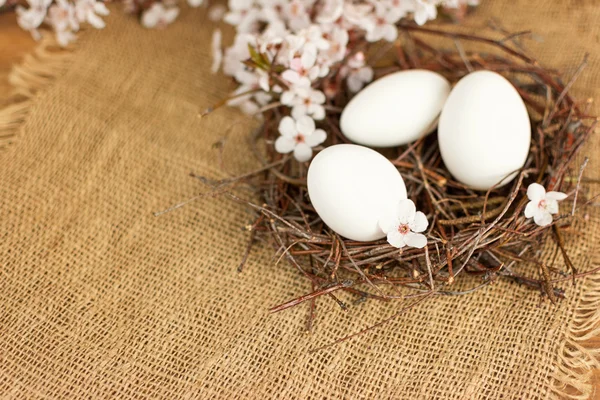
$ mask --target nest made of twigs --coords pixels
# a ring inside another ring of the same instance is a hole
[[[532,287],[554,302],[565,294],[556,284],[593,272],[578,273],[565,249],[562,230],[574,220],[577,210],[585,205],[585,196],[580,191],[580,182],[585,163],[573,165],[576,156],[595,127],[597,118],[587,115],[590,101],[576,102],[568,92],[585,64],[585,60],[566,83],[557,71],[543,67],[520,46],[521,33],[498,40],[419,27],[412,25],[399,26],[402,42],[371,51],[382,60],[387,55],[388,64],[375,68],[377,77],[403,69],[420,68],[438,72],[454,83],[473,70],[491,70],[500,73],[512,82],[527,105],[532,124],[531,147],[526,163],[515,179],[507,185],[487,192],[472,190],[453,179],[442,163],[435,133],[410,144],[383,152],[404,177],[409,196],[430,221],[427,247],[398,249],[383,240],[372,242],[357,242],[340,237],[323,223],[314,209],[307,194],[306,181],[307,166],[274,151],[272,144],[278,134],[277,126],[283,115],[279,108],[265,109],[263,125],[252,142],[255,153],[263,164],[262,168],[235,179],[219,182],[220,186],[233,182],[248,182],[262,197],[261,204],[245,201],[230,193],[230,197],[248,205],[256,211],[256,218],[247,228],[250,232],[249,244],[240,266],[241,270],[256,239],[262,238],[273,244],[278,259],[285,260],[312,284],[312,291],[273,308],[273,313],[326,295],[343,307],[347,307],[336,295],[337,291],[349,292],[361,299],[391,300],[413,298],[417,300],[434,295],[466,294],[502,279],[508,279]],[[569,193],[573,203],[563,203],[562,212],[550,226],[540,227],[524,217],[527,185],[536,181],[547,189]],[[349,142],[339,130],[339,112],[350,98],[339,84],[337,95],[326,104],[329,111],[321,126],[330,133],[325,146]],[[560,271],[538,259],[541,247],[550,236],[562,255],[564,268]],[[469,288],[455,284],[465,274],[481,275],[481,281]],[[531,266],[530,274],[519,274],[513,267],[516,263]],[[259,143],[266,143],[266,150],[258,149]],[[323,84],[336,84],[335,77]],[[439,48],[439,43],[444,40],[445,48]]]

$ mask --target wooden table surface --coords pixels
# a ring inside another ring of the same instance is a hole
[[[22,59],[24,55],[31,51],[35,46],[36,42],[31,37],[28,32],[21,30],[16,23],[16,16],[12,13],[0,14],[0,106],[6,103],[10,92],[10,86],[8,83],[7,77],[12,65]],[[590,399],[596,400],[600,400],[600,370],[595,370],[593,378],[594,384],[594,391]],[[589,340],[585,345],[595,348],[600,347],[600,337]]]

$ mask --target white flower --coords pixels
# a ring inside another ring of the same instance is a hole
[[[223,58],[223,54],[221,46],[222,35],[221,30],[214,30],[212,38],[211,45],[213,60],[211,68],[211,73],[216,73],[219,69]]]
[[[344,9],[344,0],[325,0],[323,5],[316,19],[317,23],[324,24],[333,23],[341,17]]]
[[[6,0],[0,0],[0,8],[4,6],[6,2]]]
[[[154,3],[151,7],[142,14],[142,25],[147,28],[157,28],[162,29],[174,21],[177,17],[179,13],[179,9],[177,7],[165,8],[163,4],[159,3]]]
[[[251,34],[236,34],[233,45],[226,49],[223,64],[223,70],[226,75],[234,76],[239,71],[245,69],[245,65],[241,62],[251,57],[250,56],[248,44],[256,45],[256,37]]]
[[[415,0],[415,7],[413,11],[414,15],[414,20],[418,25],[422,25],[429,20],[434,20],[437,16],[437,10],[436,3],[439,3],[439,1],[425,0]]]
[[[320,70],[318,66],[315,65],[316,55],[306,52],[299,58],[295,58],[290,61],[290,68],[282,73],[281,77],[292,84],[298,84],[302,78],[306,78],[310,81],[314,81],[319,75]]]
[[[365,37],[368,42],[375,42],[383,39],[390,42],[396,40],[398,34],[398,30],[394,24],[398,21],[398,14],[392,12],[380,3],[375,3],[375,13],[369,16],[369,18],[363,22],[363,24],[367,33]]]
[[[310,17],[306,6],[310,6],[306,0],[292,0],[284,4],[283,10],[283,14],[287,20],[289,28],[294,32],[298,31],[309,26],[310,24]]]
[[[281,121],[279,125],[279,131],[281,135],[275,142],[275,148],[277,152],[284,154],[294,151],[294,156],[298,161],[303,162],[310,160],[313,152],[312,148],[324,142],[327,135],[322,129],[315,129],[315,122],[310,117],[304,116],[296,120],[286,115]]]
[[[372,81],[373,77],[373,69],[369,66],[365,65],[365,58],[364,53],[358,52],[353,57],[348,60],[347,66],[341,68],[342,75],[347,74],[347,83],[348,87],[351,92],[358,92],[367,83]]]
[[[553,191],[547,192],[543,186],[537,183],[531,183],[527,190],[527,197],[529,198],[530,202],[526,205],[524,213],[526,218],[533,218],[535,223],[540,226],[546,226],[552,223],[553,219],[552,214],[557,214],[559,210],[558,201],[564,200],[567,196],[565,193]]]
[[[227,11],[225,6],[221,4],[216,4],[212,6],[211,6],[208,12],[208,16],[211,21],[216,22],[222,20]]]
[[[49,9],[47,18],[47,22],[53,27],[56,33],[57,42],[58,42],[60,46],[64,47],[68,46],[68,44],[76,39],[74,32],[78,31],[79,27],[79,22],[76,17],[74,5],[66,0],[57,0]]]
[[[75,6],[75,11],[79,22],[87,22],[97,29],[101,29],[105,27],[105,22],[98,16],[100,15],[105,16],[109,14],[109,11],[103,2],[98,1],[94,0],[77,0]]]
[[[289,105],[291,105],[292,109],[291,113],[294,118],[298,119],[303,116],[308,115],[317,120],[322,120],[325,116],[325,110],[322,104],[325,102],[326,98],[323,92],[310,88],[301,88],[297,90],[295,96]],[[282,104],[283,102],[283,95],[282,97]]]
[[[400,201],[397,207],[379,221],[379,226],[382,231],[387,234],[387,241],[393,246],[399,248],[406,246],[418,248],[423,248],[427,243],[427,238],[422,233],[428,228],[428,221],[424,213],[417,211],[415,205],[411,199],[405,199]]]
[[[248,33],[256,30],[259,19],[259,11],[256,7],[255,9],[253,0],[229,0],[229,12],[226,13],[223,20],[227,23],[236,27],[237,32]]]
[[[335,27],[328,34],[330,47],[325,51],[319,52],[319,61],[321,64],[330,65],[342,60],[346,54],[349,37],[347,30]]]
[[[30,32],[35,40],[39,40],[41,36],[37,28],[41,25],[45,18],[49,7],[53,0],[26,0],[30,7],[31,8],[26,9],[20,5],[16,7],[17,19],[18,25],[23,29]]]
[[[191,7],[196,8],[200,6],[204,3],[204,0],[187,0],[188,5]]]

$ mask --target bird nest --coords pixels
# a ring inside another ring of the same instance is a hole
[[[308,301],[313,304],[321,296],[329,297],[344,309],[348,305],[339,298],[339,292],[349,292],[356,300],[407,301],[406,310],[423,299],[435,296],[468,294],[504,278],[532,288],[554,303],[565,295],[561,284],[595,271],[579,272],[571,260],[564,244],[565,227],[570,226],[587,200],[579,185],[587,160],[576,162],[576,156],[594,129],[597,118],[588,115],[589,101],[577,102],[568,92],[585,64],[585,60],[567,81],[555,70],[543,67],[520,46],[524,33],[507,36],[500,40],[408,25],[399,26],[400,38],[395,44],[368,48],[370,59],[376,59],[375,69],[376,77],[397,71],[416,68],[431,70],[444,75],[452,84],[473,70],[490,70],[500,73],[515,86],[528,108],[532,129],[529,155],[523,167],[509,184],[486,191],[472,190],[454,179],[442,162],[435,133],[407,145],[381,151],[404,177],[408,196],[428,218],[427,245],[423,248],[395,248],[384,239],[372,242],[358,242],[341,237],[325,225],[311,204],[307,191],[307,165],[274,150],[273,143],[278,135],[277,126],[284,115],[278,107],[263,109],[264,123],[252,138],[252,147],[263,167],[237,178],[216,182],[202,180],[234,200],[244,203],[256,212],[256,218],[248,225],[249,243],[239,267],[241,272],[254,242],[262,238],[272,244],[279,263],[295,269],[313,287],[308,292],[272,308],[274,313]],[[527,186],[535,181],[549,190],[566,192],[572,201],[563,203],[561,212],[549,226],[539,226],[524,216]],[[336,94],[327,105],[328,114],[320,126],[330,133],[323,147],[349,142],[339,130],[339,116],[350,97],[339,82]],[[544,261],[539,250],[547,243],[553,244],[562,257],[564,268],[559,268]],[[229,191],[230,185],[247,184],[261,196],[260,202],[247,201]],[[469,284],[458,284],[468,274],[479,278],[464,280]]]

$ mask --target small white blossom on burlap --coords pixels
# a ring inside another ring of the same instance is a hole
[[[533,218],[535,223],[540,226],[546,226],[552,223],[553,219],[552,215],[557,214],[559,210],[558,201],[564,200],[567,196],[565,193],[553,191],[547,192],[543,186],[537,183],[531,183],[527,190],[527,197],[529,198],[530,202],[526,205],[524,213],[526,218]]]
[[[154,28],[163,29],[174,21],[177,17],[179,13],[179,8],[175,7],[166,7],[161,3],[154,3],[151,7],[142,14],[142,25],[147,28]]]
[[[213,33],[211,42],[212,60],[211,72],[216,73],[220,69],[223,57],[223,52],[221,47],[222,35],[221,30],[216,29]]]
[[[277,152],[284,154],[289,153],[293,151],[295,157],[298,161],[303,162],[310,160],[313,152],[312,148],[324,142],[327,136],[325,132],[321,129],[315,129],[315,123],[313,119],[307,116],[303,116],[296,120],[288,116],[281,119],[279,126],[279,131],[281,135],[275,142],[275,148]]]
[[[426,236],[422,234],[428,227],[428,221],[424,213],[417,211],[414,202],[408,198],[400,201],[397,207],[390,211],[390,214],[384,216],[379,221],[379,226],[382,231],[387,234],[387,241],[393,246],[399,248],[406,246],[417,248],[422,248],[427,244],[427,240]]]

